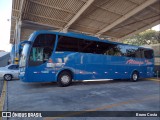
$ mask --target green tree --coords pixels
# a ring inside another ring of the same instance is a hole
[[[157,31],[149,29],[150,30],[147,30],[138,34],[134,35],[131,37],[123,40],[123,43],[135,45],[139,45],[137,46],[144,45],[155,44],[160,43],[160,31]]]

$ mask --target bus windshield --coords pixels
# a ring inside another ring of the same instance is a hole
[[[28,65],[31,66],[35,66],[40,65],[47,61],[51,55],[54,48],[55,40],[56,36],[55,38],[55,35],[51,34],[42,34],[38,35],[34,42],[33,47],[32,45],[31,51],[29,57],[29,61]]]

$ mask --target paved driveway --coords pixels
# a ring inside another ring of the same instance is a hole
[[[142,80],[137,82],[123,81],[125,80],[117,81],[110,81],[88,82],[76,82],[72,85],[68,87],[57,87],[57,83],[24,83],[18,80],[16,80],[7,82],[8,85],[7,90],[8,90],[7,99],[6,101],[8,102],[5,106],[5,110],[12,111],[81,111],[85,112],[90,111],[114,111],[129,111],[160,111],[160,83],[158,79],[157,81],[151,80]],[[108,120],[129,120],[127,119],[134,120],[151,120],[151,117],[145,118],[147,117],[139,117],[135,118],[131,117],[132,118],[123,117],[119,118],[115,117],[103,117],[99,118],[95,117],[94,118],[86,117],[79,117],[77,118],[72,117],[68,118],[54,118],[55,119],[59,119],[78,120],[76,119],[89,120],[95,119],[97,120],[101,119]],[[45,120],[52,120],[53,118],[45,118]],[[157,120],[159,119],[154,117],[153,120]],[[16,118],[9,118],[14,120]]]

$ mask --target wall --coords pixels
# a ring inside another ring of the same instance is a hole
[[[10,59],[10,54],[7,52],[0,52],[0,67],[4,67],[4,66],[8,65],[9,57]]]

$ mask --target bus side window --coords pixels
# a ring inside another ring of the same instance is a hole
[[[78,41],[79,39],[73,37],[63,36],[59,36],[58,38],[58,42],[57,46],[56,51],[65,51],[74,52],[78,52]]]
[[[112,48],[108,50],[107,53],[109,55],[113,55],[114,51],[113,53],[113,48]]]
[[[107,55],[117,56],[121,56],[122,55],[120,51],[120,47],[119,49],[118,45],[114,45],[114,44],[110,46],[110,49],[105,52]]]
[[[145,58],[148,59],[152,59],[153,57],[153,50],[145,50],[144,53]]]
[[[136,48],[133,46],[128,46],[126,51],[127,55],[127,57],[131,57],[135,58],[136,56]]]
[[[143,58],[142,53],[143,53],[142,49],[138,48],[135,53],[136,58]]]

